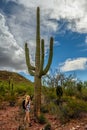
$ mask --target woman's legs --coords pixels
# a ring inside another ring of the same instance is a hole
[[[24,120],[28,123],[30,123],[30,115],[29,111],[26,111],[25,118]]]
[[[30,123],[30,112],[28,110],[27,117],[28,123]]]
[[[30,121],[30,112],[28,111],[26,111],[24,120],[27,125],[28,123],[30,128],[32,125]]]

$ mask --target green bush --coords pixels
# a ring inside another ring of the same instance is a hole
[[[5,89],[3,85],[1,85],[0,88],[0,95],[4,96],[5,94]]]
[[[44,113],[48,113],[49,112],[47,104],[43,105],[41,107],[41,112]]]
[[[44,130],[51,130],[51,124],[50,123],[46,124],[46,126],[44,128]]]
[[[22,95],[26,93],[26,88],[24,87],[17,87],[16,92],[20,95]]]
[[[77,83],[77,91],[81,93],[82,91],[82,83]]]
[[[44,115],[43,114],[39,114],[41,115],[38,117],[38,122],[41,124],[45,124],[46,123],[46,119]]]
[[[65,123],[69,121],[69,116],[68,115],[69,109],[67,105],[63,105],[60,109],[60,107],[58,107],[57,117],[58,115],[60,122],[64,124]]]
[[[84,101],[87,101],[87,88],[85,88],[82,90],[82,94],[80,95]]]
[[[49,113],[56,115],[58,110],[58,109],[57,105],[53,102],[51,102],[47,105]]]
[[[49,91],[46,96],[46,98],[50,101],[56,98],[56,94],[52,91]]]
[[[77,116],[82,112],[87,112],[87,103],[85,101],[81,100],[70,100],[67,105],[68,105],[68,106],[70,109],[71,111],[72,109],[73,115],[74,116],[78,115]]]
[[[57,86],[56,91],[56,93],[59,99],[63,96],[63,91],[61,86]]]
[[[86,102],[82,100],[78,100],[74,99],[70,98],[72,99],[66,100],[68,101],[61,105],[63,106],[59,107],[58,108],[58,112],[57,113],[61,122],[64,123],[65,123],[70,120],[70,119],[79,117],[82,111],[83,112],[87,112],[87,106]]]
[[[66,88],[65,92],[66,96],[75,96],[76,90],[74,88],[70,87],[71,88]]]

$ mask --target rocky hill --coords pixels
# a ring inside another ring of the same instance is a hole
[[[24,77],[19,74],[15,72],[3,71],[0,70],[0,79],[1,81],[5,80],[9,80],[9,78],[13,79],[16,83],[17,81],[22,82],[20,81],[24,82],[30,82],[31,84],[31,81],[30,81]]]

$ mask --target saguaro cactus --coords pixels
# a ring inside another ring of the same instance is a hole
[[[44,42],[43,38],[41,41],[40,38],[40,9],[41,8],[37,7],[37,18],[36,33],[36,46],[35,61],[35,66],[33,66],[30,64],[29,51],[28,46],[27,48],[27,43],[25,43],[25,50],[26,64],[27,64],[28,70],[31,75],[35,77],[34,79],[35,83],[34,90],[34,114],[37,118],[40,114],[41,100],[41,77],[47,73],[50,67],[52,61],[53,51],[53,39],[51,36],[50,41],[50,48],[48,62],[45,68],[44,67]]]

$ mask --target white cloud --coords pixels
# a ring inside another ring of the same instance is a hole
[[[24,42],[26,41],[28,42],[31,56],[30,55],[32,64],[34,60],[35,45],[36,39],[35,41],[36,33],[36,7],[39,6],[40,6],[41,10],[41,38],[44,38],[45,40],[45,46],[47,50],[49,45],[49,37],[61,29],[60,28],[58,22],[59,20],[63,19],[68,22],[67,27],[67,29],[69,29],[76,32],[83,33],[87,33],[87,13],[86,15],[87,9],[87,0],[81,0],[83,1],[75,0],[31,0],[7,0],[7,2],[9,1],[13,1],[17,3],[19,5],[18,6],[13,7],[12,14],[9,16],[11,17],[0,15],[0,47],[2,47],[4,51],[3,50],[4,54],[8,54],[8,55],[11,59],[11,63],[15,63],[16,65],[16,62],[20,64],[20,62],[23,69],[25,65],[24,60]],[[64,65],[61,69],[64,70],[68,70],[71,68],[72,71],[76,66],[78,68],[76,69],[84,68],[85,61],[81,58],[80,61],[82,65],[81,67],[79,64],[79,59],[74,60],[66,61]],[[67,69],[67,64],[66,66],[67,61],[69,63],[69,67]],[[87,42],[87,38],[86,37],[85,43]],[[82,61],[84,61],[84,65],[83,63]]]
[[[86,15],[87,7],[86,9],[87,1],[85,0],[81,1],[77,0],[61,0],[61,3],[60,0],[39,0],[35,1],[37,0],[14,0],[18,5],[19,3],[19,7],[17,6],[16,8],[16,6],[12,9],[16,12],[8,18],[7,21],[11,31],[15,37],[16,41],[22,46],[24,46],[24,44],[22,44],[26,41],[29,41],[29,44],[32,40],[32,45],[36,44],[35,43],[36,25],[36,7],[39,6],[40,6],[41,10],[41,37],[45,38],[46,40],[45,45],[48,46],[49,42],[48,42],[51,35],[53,35],[54,32],[55,34],[58,30],[61,31],[57,20],[63,19],[68,22],[67,27],[67,29],[69,29],[76,32],[82,33],[86,33],[87,31],[87,25],[86,27],[87,19],[87,13]],[[62,24],[61,26],[63,26]]]
[[[11,32],[14,36],[18,44],[23,48],[24,48],[24,44],[27,40],[28,44],[30,53],[31,61],[31,63],[35,64],[34,63],[35,50],[36,42],[36,9],[32,8],[26,8],[20,5],[21,6],[13,7],[13,10],[17,11],[15,12],[17,13],[12,13],[14,14],[9,17],[6,17],[6,20]],[[41,39],[43,38],[45,41],[45,53],[46,51],[49,47],[50,41],[50,37],[52,36],[53,32],[56,32],[57,27],[57,23],[53,23],[55,22],[48,20],[51,18],[49,17],[50,11],[47,11],[45,14],[42,10],[40,11],[41,13],[40,19],[41,23]]]
[[[14,68],[15,70],[24,69],[25,69],[24,66],[25,68],[24,57],[24,50],[19,46],[14,38],[14,37],[10,32],[8,26],[6,26],[6,23],[5,18],[1,13],[0,16],[0,67],[2,68],[6,68],[8,69],[10,65],[10,68]]]
[[[60,70],[64,72],[68,71],[79,70],[83,70],[87,69],[87,58],[84,58],[80,57],[82,58],[72,59],[74,60],[68,59],[64,62],[64,63],[60,65]]]
[[[33,1],[31,0],[20,0],[16,1],[20,4],[23,4],[25,7],[30,8],[32,7],[35,8],[38,6],[40,6],[42,11],[43,10],[44,10],[44,14],[49,11],[50,12],[49,17],[54,19],[59,20],[60,18],[65,19],[69,22],[68,26],[67,27],[73,31],[75,31],[81,33],[87,33],[87,25],[86,27],[87,19],[87,0],[81,0],[83,1],[75,0],[60,0],[62,1],[58,0],[36,0],[38,1],[34,0]],[[49,25],[54,28],[59,27],[57,26],[54,27],[54,24],[49,22]]]
[[[52,8],[54,5],[54,1],[56,0],[44,0],[40,1],[42,0],[36,0],[38,1],[34,0],[33,1],[31,0],[20,0],[16,1],[20,3],[21,4],[22,4],[27,7],[35,7],[40,6],[41,8],[45,7],[46,8]]]
[[[18,69],[22,69],[26,68],[25,66],[24,49],[24,44],[27,40],[30,53],[31,63],[34,64],[34,58],[36,42],[36,9],[32,8],[26,8],[20,5],[18,6],[13,6],[13,11],[9,18],[8,15],[1,15],[1,19],[0,24],[1,28],[0,37],[0,42],[4,44],[0,44],[0,47],[2,47],[3,52],[1,52],[6,54],[1,54],[6,58],[5,56],[7,55],[7,59],[11,60],[9,62],[9,63],[7,62],[5,66],[8,66],[4,68],[8,68],[6,69],[10,68],[8,67],[13,65],[13,68]],[[45,52],[49,46],[50,37],[52,32],[56,30],[56,26],[58,26],[51,21],[48,21],[48,14],[50,13],[49,10],[45,16],[44,17],[44,13],[42,13],[41,22],[41,38],[45,38]],[[5,60],[3,57],[3,61],[0,67],[0,69],[2,65],[3,66]],[[11,66],[10,69],[12,70]],[[17,63],[18,65],[15,64]],[[14,62],[14,66],[13,64]],[[12,58],[13,57],[15,58]]]

